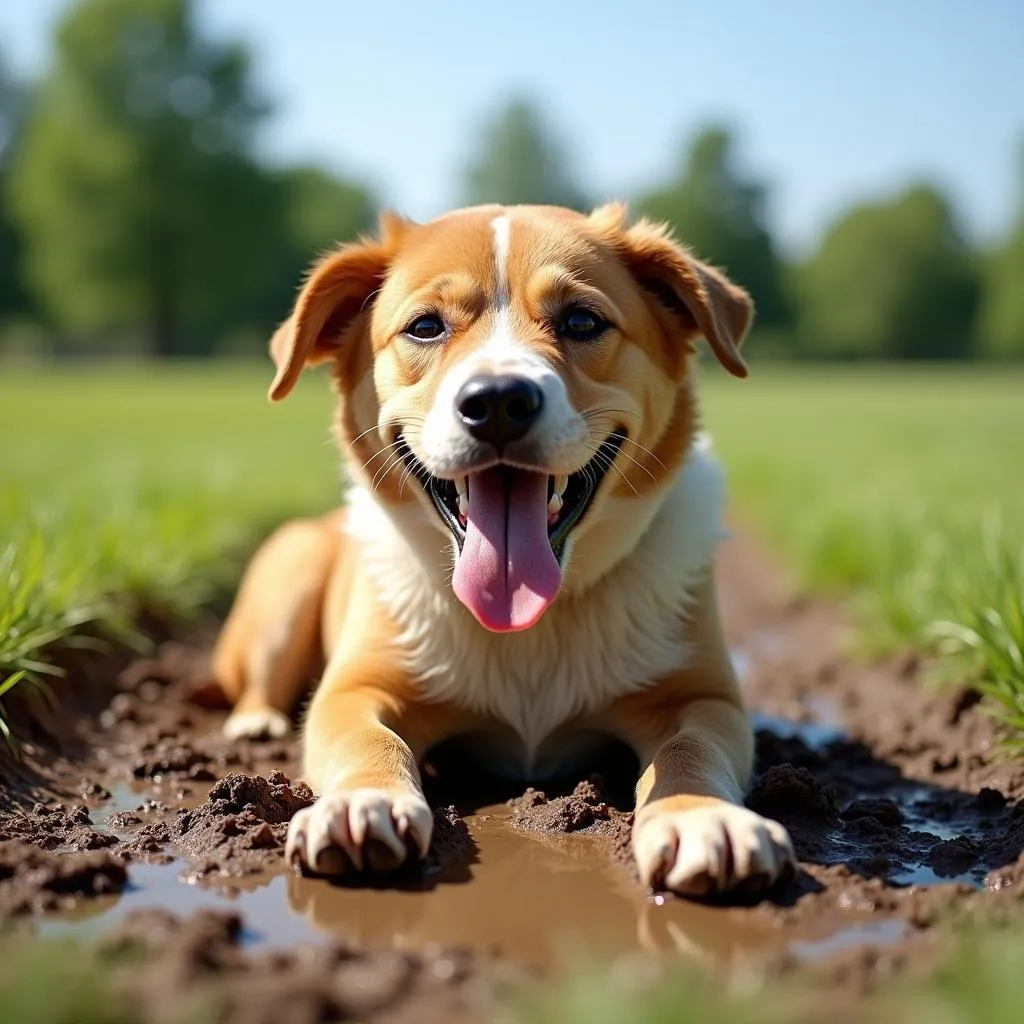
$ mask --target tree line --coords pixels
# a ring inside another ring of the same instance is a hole
[[[197,26],[194,0],[77,0],[56,27],[53,64],[38,82],[17,82],[0,59],[0,350],[32,348],[63,354],[142,352],[167,357],[262,351],[271,328],[286,312],[305,268],[317,253],[373,227],[379,200],[371,185],[311,167],[274,167],[259,156],[259,137],[272,110],[260,95],[246,46],[206,38]],[[726,127],[710,126],[687,143],[663,181],[630,198],[634,212],[670,222],[680,239],[747,287],[757,302],[762,350],[795,358],[896,359],[1024,357],[1024,149],[1020,155],[1018,208],[1000,244],[981,252],[964,236],[949,198],[929,182],[910,183],[900,194],[850,209],[829,226],[813,254],[799,262],[784,260],[769,228],[766,185],[737,168],[735,138]],[[453,202],[553,203],[583,210],[605,197],[590,194],[536,104],[513,98],[486,122]]]

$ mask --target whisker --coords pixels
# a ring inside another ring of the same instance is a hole
[[[402,438],[385,445],[378,449],[363,463],[364,467],[375,458],[386,451],[400,447],[403,443]]]
[[[620,477],[631,489],[635,495],[639,495],[635,487],[622,472],[620,468],[614,464],[614,459],[608,453],[598,448],[588,445],[589,449],[594,452],[594,460],[606,470],[614,470]]]
[[[667,470],[663,462],[656,455],[653,451],[636,441],[627,437],[623,439],[626,443],[632,444],[654,460],[663,469]]]
[[[399,495],[401,498],[404,494],[404,486],[409,477],[413,475],[413,466],[407,466],[405,471],[402,476],[399,483]]]
[[[361,439],[367,434],[386,426],[393,425],[402,426],[404,422],[396,419],[393,419],[374,424],[354,437],[348,444],[353,445]],[[407,419],[408,423],[418,426],[422,425],[425,421],[423,418],[417,417]]]
[[[390,449],[398,448],[403,443],[399,440],[383,447],[377,451],[376,451],[366,460],[362,464],[360,468],[363,469],[367,469],[370,463],[382,455]]]
[[[371,488],[371,492],[375,491],[380,482],[386,477],[387,473],[402,461],[403,453],[400,451],[391,456],[383,468],[374,476]]]
[[[593,409],[585,410],[581,415],[586,419],[592,419],[597,417],[616,413],[636,420],[642,426],[646,425],[645,421],[633,411],[614,407],[598,407]]]
[[[653,482],[658,483],[655,477],[648,468],[644,466],[626,452],[622,451],[620,447],[619,454],[620,454],[648,475]],[[666,468],[663,465],[662,468]]]

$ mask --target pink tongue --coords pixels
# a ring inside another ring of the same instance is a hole
[[[555,598],[561,583],[561,571],[548,541],[547,476],[539,473],[496,468],[472,474],[469,479],[466,537],[454,571],[453,586],[456,595],[486,629],[498,632],[522,630],[533,625]]]

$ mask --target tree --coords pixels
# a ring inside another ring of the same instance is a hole
[[[971,326],[978,298],[978,285],[973,257],[956,227],[950,204],[936,188],[917,184],[892,201],[859,207],[845,214],[827,234],[818,253],[800,270],[801,330],[808,353],[834,356],[903,359],[964,357],[969,354]]]
[[[1018,213],[1015,226],[1005,244],[985,261],[983,276],[984,287],[976,333],[979,349],[988,354],[1001,357],[1024,357],[1024,143],[1022,143],[1018,160]]]
[[[376,216],[376,200],[370,190],[360,184],[335,177],[320,169],[309,167],[295,167],[277,172],[274,177],[275,187],[279,190],[284,211],[279,240],[272,248],[273,257],[267,262],[273,282],[250,313],[255,313],[260,325],[277,323],[286,315],[294,301],[299,285],[314,259],[339,243],[351,240],[374,227]],[[265,337],[258,343],[265,348]]]
[[[21,273],[23,253],[23,238],[11,219],[7,204],[3,202],[13,158],[21,139],[25,113],[28,103],[28,90],[8,73],[0,54],[0,320],[31,312],[31,306]]]
[[[790,319],[789,306],[784,292],[782,266],[766,223],[766,187],[760,183],[742,179],[734,165],[734,139],[729,131],[721,127],[711,127],[698,134],[684,155],[679,171],[673,180],[638,197],[635,202],[636,209],[655,220],[669,222],[680,240],[692,248],[698,256],[720,267],[749,291],[756,304],[758,327],[779,327],[788,325]]]
[[[578,185],[563,149],[536,108],[527,100],[520,98],[507,102],[483,127],[479,152],[464,172],[463,201],[471,205],[489,203],[558,205],[582,211],[589,207],[588,199]]]
[[[26,239],[29,282],[62,328],[79,335],[126,329],[145,332],[156,354],[173,355],[194,351],[225,308],[237,307],[265,287],[266,246],[276,232],[275,221],[284,215],[280,192],[251,158],[254,135],[266,108],[252,95],[247,52],[239,45],[216,43],[198,34],[192,0],[78,0],[57,29],[54,66],[41,87],[16,160],[8,193]]]

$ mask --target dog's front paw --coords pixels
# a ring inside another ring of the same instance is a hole
[[[795,858],[789,837],[784,827],[745,808],[722,801],[681,797],[658,800],[645,807],[638,813],[632,836],[633,851],[642,881],[646,884],[667,889],[682,895],[699,896],[739,889],[747,891],[766,888],[794,869]]]
[[[291,730],[291,722],[287,715],[271,707],[246,710],[237,709],[230,714],[223,726],[223,734],[228,740],[249,739],[276,739],[286,737]]]
[[[433,814],[422,795],[408,789],[338,788],[325,793],[311,806],[297,812],[290,823],[286,847],[286,861],[295,868],[327,875],[343,874],[351,870],[385,872],[399,867],[411,854],[407,839],[411,841],[419,858],[424,857],[429,849],[433,826]]]

